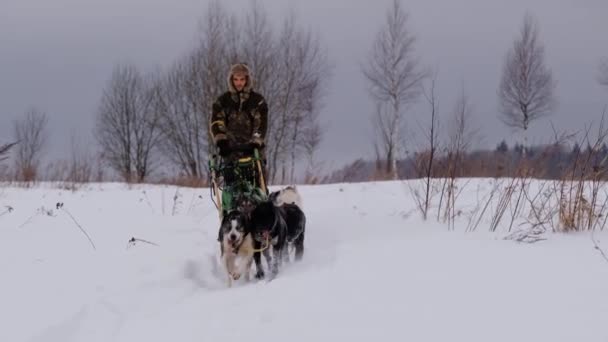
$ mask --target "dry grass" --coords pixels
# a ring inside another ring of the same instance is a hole
[[[196,177],[192,176],[180,175],[181,176],[170,177],[161,179],[151,183],[154,184],[172,185],[180,187],[197,188],[208,187],[210,184],[207,178]]]
[[[580,145],[589,147],[584,151],[578,150],[570,169],[566,176],[554,183],[554,194],[557,198],[559,218],[559,225],[552,227],[556,231],[586,231],[598,229],[604,229],[606,222],[606,209],[608,205],[608,193],[605,180],[608,173],[608,161],[600,153],[601,146],[605,143],[608,134],[608,130],[605,126],[605,116],[603,115],[598,127],[596,137],[591,139],[591,126],[587,128]]]

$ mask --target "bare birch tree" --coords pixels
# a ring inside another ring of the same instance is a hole
[[[425,71],[419,70],[419,60],[413,55],[415,38],[407,26],[408,16],[402,8],[399,0],[394,0],[391,9],[387,12],[386,23],[376,37],[367,64],[363,67],[363,72],[369,83],[369,91],[372,98],[378,105],[374,120],[377,121],[380,145],[386,158],[386,170],[395,180],[398,176],[397,162],[404,121],[406,107],[419,96],[421,89],[420,84],[426,75]]]
[[[37,179],[42,154],[46,146],[48,139],[48,119],[46,113],[40,111],[36,109],[30,109],[22,119],[14,122],[14,139],[19,143],[16,145],[15,166],[18,179],[24,181],[32,181]]]
[[[133,65],[120,65],[115,67],[112,76],[103,93],[97,116],[96,137],[102,149],[102,153],[111,168],[118,172],[126,182],[136,181],[141,182],[150,174],[155,165],[153,150],[159,138],[158,122],[159,118],[153,105],[154,98],[158,96],[158,87],[153,81],[145,79]]]
[[[550,114],[557,104],[554,92],[556,84],[553,78],[552,72],[546,65],[544,47],[539,37],[539,28],[536,19],[530,14],[525,14],[519,37],[514,42],[512,48],[507,54],[505,59],[498,91],[501,119],[506,126],[524,130],[525,147],[527,143],[527,131],[531,122]]]

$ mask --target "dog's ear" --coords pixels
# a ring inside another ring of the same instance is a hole
[[[269,200],[274,202],[278,196],[279,195],[279,191],[274,191],[276,192],[271,192],[269,196]]]

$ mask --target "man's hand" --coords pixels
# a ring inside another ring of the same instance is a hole
[[[261,149],[263,145],[262,143],[254,141],[251,141],[249,144],[249,146],[253,149]]]
[[[250,145],[254,148],[260,149],[264,147],[264,142],[259,133],[255,133],[250,141]]]

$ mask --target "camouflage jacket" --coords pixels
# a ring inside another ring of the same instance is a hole
[[[236,93],[228,91],[222,95],[214,102],[209,124],[209,128],[212,139],[215,144],[222,139],[227,139],[231,146],[255,142],[264,147],[268,123],[268,106],[263,96],[256,92],[252,91]]]

